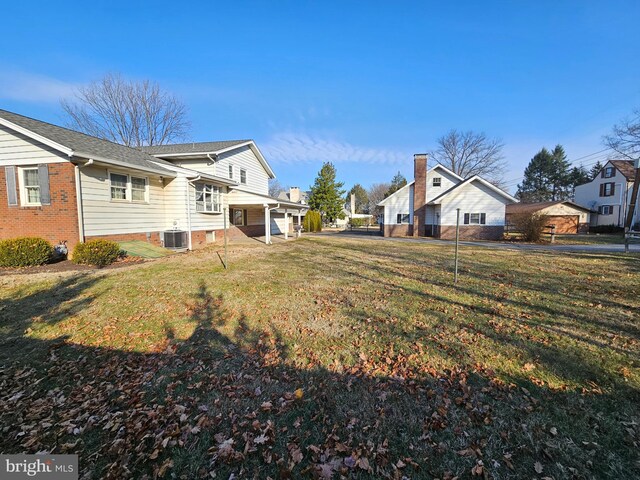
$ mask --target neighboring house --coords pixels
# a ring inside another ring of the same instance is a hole
[[[228,210],[227,233],[229,237],[264,235],[270,242],[272,219],[287,232],[292,214],[303,213],[305,206],[268,197],[268,181],[275,174],[252,140],[182,144],[134,149],[0,109],[0,183],[7,186],[0,189],[0,239],[22,236],[40,236],[54,243],[66,240],[71,250],[76,243],[95,238],[104,238],[118,241],[136,239],[167,246],[193,248],[221,239],[225,226],[224,212]]]
[[[479,176],[464,179],[441,165],[437,165],[427,171],[427,154],[414,155],[414,180],[382,201],[378,205],[384,207],[383,228],[384,236],[424,236],[448,239],[455,238],[457,209],[460,209],[460,239],[501,239],[504,232],[506,205],[518,202],[515,198]]]
[[[519,203],[506,206],[506,216],[507,224],[511,224],[513,215],[524,214],[535,214],[546,215],[548,218],[548,225],[556,225],[556,233],[561,234],[569,234],[588,233],[591,211],[587,208],[581,206],[571,201],[548,201],[550,202],[528,203]]]
[[[310,192],[301,190],[299,187],[290,187],[288,192],[284,191],[280,191],[277,197],[279,199],[296,203],[307,205]]]
[[[591,217],[590,226],[609,226],[624,227],[626,215],[631,195],[634,177],[634,165],[632,160],[609,160],[592,181],[575,188],[575,202],[595,212]],[[631,225],[637,224],[640,220],[640,215],[637,208]]]

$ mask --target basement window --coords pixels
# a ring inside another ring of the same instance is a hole
[[[464,225],[482,225],[486,224],[486,213],[464,213]]]

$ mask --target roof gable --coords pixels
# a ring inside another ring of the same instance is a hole
[[[506,200],[506,203],[517,203],[518,200],[506,192],[477,175],[469,178],[451,188],[437,197],[427,202],[429,204],[438,204],[453,192],[457,192],[474,182],[478,182],[486,187]]]
[[[525,203],[519,203],[508,205],[507,208],[506,213],[509,214],[532,213],[544,210],[550,207],[561,204],[565,204],[570,206],[573,208],[586,212],[590,212],[590,210],[575,203],[570,201],[549,201],[547,202]]]
[[[414,185],[415,181],[413,181],[408,183],[404,186],[399,189],[395,192],[390,195],[377,204],[377,206],[383,206],[391,199],[398,195],[406,189],[408,189],[412,186]]]
[[[629,181],[634,181],[634,176],[635,172],[634,163],[632,160],[611,160],[608,162],[612,165]]]

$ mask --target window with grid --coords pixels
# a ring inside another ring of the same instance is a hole
[[[599,207],[599,213],[603,215],[612,215],[613,213],[613,206],[611,205],[603,205]]]
[[[240,183],[242,184],[246,184],[247,182],[247,173],[245,169],[240,169]]]
[[[440,187],[441,185],[441,177],[434,177],[432,182],[432,186],[435,187]]]
[[[610,178],[614,176],[615,174],[615,168],[611,166],[610,167],[606,167],[603,171],[603,173],[602,177],[605,178]]]
[[[464,224],[469,225],[482,225],[486,224],[486,213],[464,213]]]
[[[196,184],[196,211],[201,212],[220,213],[222,209],[220,195],[220,187],[208,184]]]
[[[40,204],[40,190],[38,168],[30,168],[28,169],[23,169],[23,180],[26,204]]]
[[[609,183],[604,183],[600,185],[600,197],[604,197],[613,196],[615,193],[615,183],[613,182],[607,182]]]
[[[147,201],[147,179],[142,177],[131,177],[131,196],[133,201],[143,202]]]
[[[229,165],[228,167],[228,171],[229,179],[233,179],[233,165]]]
[[[397,216],[397,224],[408,224],[409,222],[409,216],[408,212],[407,214],[398,213]]]
[[[127,200],[128,176],[114,173],[110,173],[111,197],[112,200]]]

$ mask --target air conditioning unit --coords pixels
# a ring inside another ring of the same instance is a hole
[[[180,230],[172,230],[168,231],[163,231],[163,237],[164,247],[168,249],[176,249],[174,250],[184,249],[188,248],[187,237],[187,232]]]

